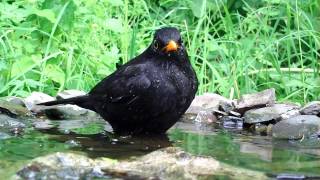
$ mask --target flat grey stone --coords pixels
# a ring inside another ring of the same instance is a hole
[[[232,101],[220,95],[213,93],[204,93],[203,95],[197,96],[195,98],[191,104],[190,107],[195,106],[202,107],[206,109],[218,109],[220,104],[220,102],[227,102],[231,103]]]
[[[320,118],[314,115],[298,115],[300,116],[293,117],[286,120],[281,121],[274,125],[272,129],[272,134],[274,138],[285,139],[296,139],[307,138],[317,134],[319,132],[320,128]]]
[[[34,93],[30,93],[32,94],[26,98],[25,99],[25,104],[27,108],[31,111],[35,112],[39,112],[37,108],[40,106],[36,106],[36,104],[44,102],[51,101],[55,100],[55,98],[53,98],[53,97],[41,92],[32,92]]]
[[[279,121],[283,119],[288,118],[294,115],[297,115],[298,109],[298,107],[293,105],[283,104],[276,104],[274,105],[269,107],[265,107],[257,109],[253,109],[245,112],[244,117],[244,122],[250,124],[256,123],[267,122],[273,120]],[[295,113],[291,113],[292,110]]]
[[[236,102],[234,111],[236,111],[242,114],[246,111],[252,109],[263,107],[269,106],[275,104],[276,97],[275,94],[275,90],[276,89],[272,88],[260,92],[249,94],[244,95]]]

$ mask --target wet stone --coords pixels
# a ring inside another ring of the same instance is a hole
[[[274,138],[285,139],[299,139],[303,138],[316,137],[320,129],[320,118],[314,115],[298,115],[300,116],[293,117],[286,120],[281,121],[274,125],[272,129],[272,134]]]
[[[23,131],[26,126],[27,125],[23,123],[18,120],[3,114],[0,114],[0,130],[1,132],[15,135],[19,135],[23,133]]]
[[[312,102],[311,102],[304,106],[300,111],[301,114],[308,115],[315,115],[320,116],[320,101],[314,101]]]
[[[194,120],[195,122],[200,123],[210,124],[217,121],[217,119],[215,115],[213,115],[213,113],[209,111],[200,111],[197,115]]]
[[[49,119],[61,120],[62,119],[73,119],[78,117],[85,118],[91,117],[95,117],[99,116],[94,112],[90,110],[83,108],[80,107],[76,105],[72,105],[66,104],[68,105],[62,105],[46,107],[43,107],[42,111],[44,111],[44,112]]]
[[[232,116],[222,116],[224,117],[220,118],[220,121],[222,121],[223,127],[227,129],[242,129],[243,127],[243,119],[238,117]]]
[[[248,110],[257,108],[266,107],[267,105],[271,105],[275,104],[276,97],[275,94],[275,89],[271,88],[263,91],[251,94],[248,94],[244,95],[236,102],[234,111],[236,111],[242,114]]]
[[[111,178],[130,179],[167,179],[171,180],[182,179],[212,179],[215,175],[224,174],[230,179],[238,178],[243,179],[253,178],[254,179],[267,179],[267,177],[262,173],[228,165],[218,162],[215,158],[207,157],[194,156],[181,150],[178,148],[169,147],[164,149],[158,150],[144,156],[128,161],[117,161],[107,158],[91,159],[83,155],[68,153],[57,153],[34,159],[31,163],[27,165],[17,173],[16,179],[65,179],[68,177],[75,179]]]
[[[245,111],[244,118],[244,122],[249,124],[266,122],[274,120],[275,121],[279,121],[283,119],[300,114],[298,112],[298,107],[293,105],[283,104],[275,104],[275,105],[268,107],[261,108],[257,109],[253,109],[246,112]]]

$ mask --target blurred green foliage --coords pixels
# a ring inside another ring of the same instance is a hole
[[[11,95],[26,96],[33,91],[43,91],[52,95],[64,89],[81,89],[87,91],[103,78],[116,70],[116,63],[124,63],[144,50],[150,43],[154,30],[164,26],[173,26],[180,29],[191,60],[197,72],[200,82],[199,93],[210,92],[216,92],[231,98],[237,98],[242,94],[273,87],[281,100],[292,100],[303,102],[319,99],[320,89],[319,69],[320,65],[320,2],[316,0],[290,0],[286,1],[272,0],[188,0],[184,1],[164,0],[157,1],[145,0],[77,0],[5,0],[0,2],[0,96]]]

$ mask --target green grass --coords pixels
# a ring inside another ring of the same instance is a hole
[[[78,89],[89,91],[96,83],[116,69],[116,63],[124,63],[144,50],[151,41],[154,30],[164,26],[174,26],[180,29],[192,63],[197,72],[200,84],[198,93],[215,92],[231,98],[237,98],[242,94],[258,91],[272,87],[276,89],[278,99],[285,101],[289,100],[303,103],[320,98],[320,2],[316,0],[306,0],[302,1],[294,0],[285,1],[271,0],[244,1],[226,0],[195,0],[183,1],[163,0],[156,3],[150,0],[139,0],[135,1],[123,0],[106,1],[92,0],[80,0],[76,1],[64,0],[6,0],[0,2],[0,95],[5,96],[9,95],[26,96],[33,91],[42,91],[52,95],[65,89]]]

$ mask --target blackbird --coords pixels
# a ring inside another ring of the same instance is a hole
[[[74,104],[94,111],[100,114],[112,127],[114,132],[118,134],[132,134],[151,133],[156,134],[165,133],[170,127],[174,125],[188,108],[195,96],[197,90],[198,84],[197,78],[188,58],[187,52],[184,46],[179,32],[176,28],[170,27],[165,27],[156,31],[152,43],[144,52],[118,68],[117,70],[97,84],[87,95],[54,101],[47,102],[39,104],[48,106],[60,104]]]

